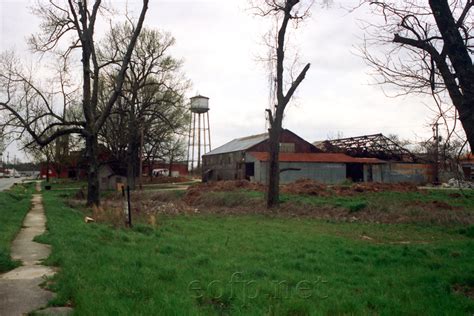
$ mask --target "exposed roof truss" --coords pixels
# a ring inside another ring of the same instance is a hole
[[[372,135],[369,135],[331,140],[327,140],[318,145],[320,148],[327,152],[342,152],[354,157],[365,157],[376,158],[386,160],[409,162],[417,162],[419,159],[412,153],[395,142],[381,134],[376,134]]]

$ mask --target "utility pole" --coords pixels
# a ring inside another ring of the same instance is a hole
[[[437,122],[433,124],[433,130],[435,143],[434,162],[434,182],[435,186],[440,184],[439,177],[439,127],[440,123]]]

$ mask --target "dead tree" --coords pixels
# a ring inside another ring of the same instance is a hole
[[[472,20],[474,0],[449,1],[445,0],[431,0],[427,2],[414,0],[394,2],[365,0],[361,3],[372,7],[372,12],[382,17],[380,23],[365,22],[365,28],[368,35],[364,45],[361,50],[364,58],[376,71],[380,83],[394,85],[402,89],[403,93],[427,93],[433,95],[440,111],[439,116],[444,118],[446,111],[441,109],[440,102],[446,93],[456,112],[452,117],[460,121],[472,151],[474,147],[474,67],[472,57],[474,50],[473,41],[474,33]],[[380,54],[370,50],[373,45],[383,48],[384,52]]]
[[[30,42],[32,49],[43,54],[49,53],[65,57],[72,56],[71,52],[80,48],[81,56],[82,84],[81,95],[81,117],[76,120],[65,119],[57,113],[57,98],[50,98],[43,88],[34,81],[31,74],[27,75],[18,69],[18,64],[13,57],[3,56],[0,87],[6,99],[0,101],[0,109],[7,112],[11,125],[19,129],[19,134],[26,132],[30,134],[34,141],[41,146],[45,146],[61,136],[71,134],[79,134],[84,138],[86,147],[86,157],[88,161],[88,194],[87,201],[88,205],[100,205],[98,171],[99,167],[98,152],[98,134],[100,129],[109,115],[112,107],[121,93],[125,77],[136,42],[141,30],[148,6],[148,0],[144,0],[140,15],[131,35],[124,54],[114,58],[120,61],[120,68],[115,77],[113,89],[109,95],[105,106],[101,110],[98,106],[101,73],[103,68],[108,66],[110,62],[100,63],[98,59],[94,35],[95,31],[96,21],[105,10],[101,0],[96,0],[90,5],[87,0],[77,1],[70,0],[64,1],[49,0],[47,5],[38,5],[34,11],[42,21],[40,25],[41,29],[39,33],[31,37]],[[52,123],[39,128],[38,123],[46,117],[51,118]],[[24,98],[34,98],[33,102],[26,102]]]
[[[279,161],[279,145],[283,119],[285,109],[299,85],[304,79],[307,72],[310,67],[309,62],[302,70],[295,79],[290,82],[289,87],[285,93],[284,63],[285,59],[285,40],[288,24],[292,21],[296,23],[307,15],[311,4],[302,9],[299,0],[265,0],[263,6],[257,7],[258,15],[265,16],[271,16],[278,20],[281,19],[276,36],[276,46],[273,53],[269,54],[272,56],[276,53],[276,60],[271,57],[271,61],[276,69],[275,82],[276,103],[273,109],[267,109],[270,126],[269,131],[269,153],[267,198],[267,208],[271,208],[279,204],[279,182],[280,178]]]

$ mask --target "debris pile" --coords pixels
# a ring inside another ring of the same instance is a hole
[[[398,183],[394,184],[386,183],[357,183],[346,185],[327,185],[319,183],[313,180],[306,179],[302,179],[282,186],[282,193],[310,195],[317,196],[331,196],[335,195],[342,196],[351,196],[366,192],[370,193],[375,192],[393,191],[398,192],[414,192],[418,190],[415,184],[407,183]]]
[[[251,182],[247,180],[230,180],[226,181],[218,181],[205,183],[201,183],[190,186],[186,191],[184,198],[185,202],[191,205],[195,203],[201,196],[203,194],[207,192],[226,192],[240,190],[261,191],[261,192],[265,191],[265,187],[261,184]]]
[[[442,186],[448,188],[455,188],[470,189],[474,189],[474,182],[456,179],[455,178],[451,178],[447,183],[443,183]]]
[[[296,181],[289,184],[283,185],[281,191],[282,193],[295,194],[300,194],[316,196],[328,196],[332,193],[326,185],[317,182],[309,179],[300,179]]]

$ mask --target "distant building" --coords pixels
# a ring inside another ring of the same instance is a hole
[[[280,140],[280,183],[287,183],[304,178],[315,180],[324,183],[339,183],[354,175],[353,170],[364,170],[364,166],[376,166],[386,163],[382,160],[371,158],[354,158],[342,153],[325,153],[289,130],[283,130]],[[266,133],[247,137],[235,139],[228,143],[211,151],[203,156],[203,181],[228,180],[247,179],[255,182],[264,183],[268,182],[268,159],[269,135]],[[362,180],[365,175],[361,174]],[[354,166],[361,166],[355,169]]]
[[[101,191],[106,190],[117,190],[119,185],[125,185],[126,187],[127,181],[127,175],[125,169],[120,168],[118,164],[108,163],[102,164],[99,168],[98,172],[99,184],[99,188]]]
[[[465,180],[474,181],[474,155],[472,154],[467,154],[460,160],[460,164],[462,168],[464,175]]]

